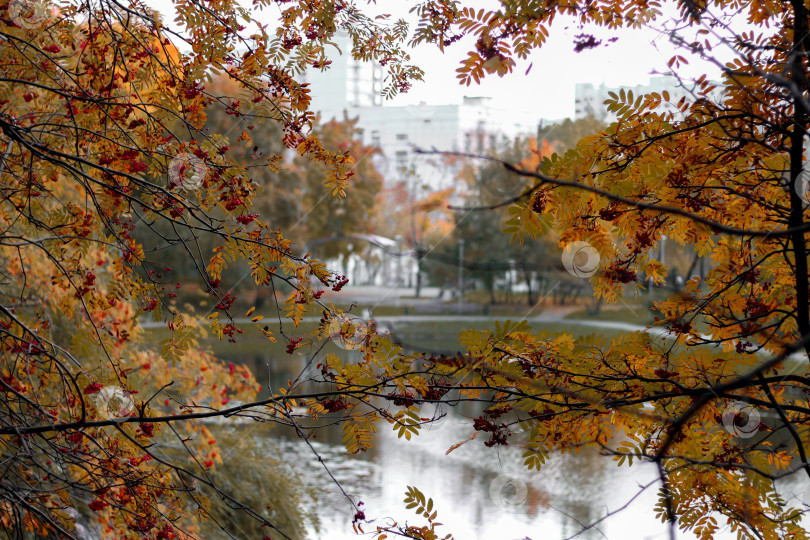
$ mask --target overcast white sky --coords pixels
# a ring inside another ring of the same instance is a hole
[[[460,41],[442,55],[434,47],[422,46],[412,51],[412,58],[425,72],[425,82],[414,86],[408,93],[388,102],[393,105],[404,105],[423,101],[430,104],[459,103],[464,95],[493,97],[495,107],[529,111],[548,119],[563,118],[574,115],[574,89],[576,83],[590,82],[596,85],[604,82],[610,86],[643,84],[647,82],[652,72],[666,73],[666,63],[675,50],[666,37],[652,30],[623,30],[611,32],[602,28],[586,29],[608,44],[579,53],[573,51],[573,38],[584,30],[559,17],[550,31],[550,39],[541,49],[534,52],[528,61],[520,62],[512,74],[504,78],[491,76],[477,86],[464,87],[457,83],[455,70],[472,45],[470,41]],[[401,0],[378,0],[377,5],[368,9],[409,19],[408,9],[415,3]],[[146,0],[163,14],[165,23],[170,25],[174,18],[172,0]],[[256,14],[258,20],[273,26],[280,12],[279,6],[274,5]],[[475,0],[465,3],[480,7],[497,3],[492,0]],[[704,66],[691,68],[694,75],[707,71]],[[608,43],[608,38],[618,37],[616,42]],[[529,73],[525,73],[531,62],[532,67]]]

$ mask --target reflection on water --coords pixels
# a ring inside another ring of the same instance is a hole
[[[363,526],[366,531],[394,522],[424,525],[424,521],[403,507],[406,486],[415,486],[434,501],[442,534],[453,533],[458,540],[485,540],[562,539],[576,536],[582,539],[668,539],[668,528],[655,518],[653,510],[658,487],[654,465],[644,465],[619,468],[609,459],[592,452],[551,456],[539,472],[521,467],[521,448],[512,445],[495,451],[474,440],[445,455],[450,446],[469,438],[471,420],[450,413],[439,429],[428,430],[413,440],[398,439],[387,423],[379,424],[375,449],[358,456],[347,455],[340,442],[340,431],[331,427],[318,432],[312,444],[335,478],[356,502],[362,501],[365,514],[373,522]],[[264,439],[268,453],[287,462],[295,473],[318,497],[311,503],[322,524],[320,532],[311,531],[312,539],[341,539],[358,538],[352,531],[353,509],[306,444],[292,433],[276,428],[269,431],[263,426],[264,435],[254,431],[250,434]],[[603,518],[607,512],[617,512],[591,528],[585,528]],[[638,496],[641,486],[653,483]],[[679,534],[679,538],[694,538]],[[715,538],[731,537],[720,534]]]
[[[785,501],[788,506],[802,510],[805,514],[805,523],[807,519],[806,513],[810,512],[810,480],[805,472],[801,471],[787,478],[776,481],[775,485],[778,492]]]
[[[471,403],[452,410],[437,410],[428,403],[418,411],[423,418],[439,418],[435,424],[425,426],[421,435],[410,441],[398,439],[388,423],[378,422],[375,448],[358,456],[348,455],[342,445],[339,425],[328,426],[313,433],[309,445],[297,437],[294,431],[265,424],[237,427],[264,446],[268,456],[282,460],[316,497],[303,504],[320,518],[321,530],[309,532],[310,539],[338,540],[358,537],[352,532],[353,508],[318,460],[320,455],[333,477],[355,502],[363,502],[362,510],[371,522],[363,525],[365,532],[390,523],[425,525],[423,520],[403,507],[406,486],[415,486],[434,500],[439,522],[446,525],[439,529],[440,537],[452,532],[457,540],[591,539],[648,540],[669,538],[669,529],[655,517],[658,485],[654,464],[640,464],[619,468],[614,461],[592,451],[550,456],[540,471],[530,471],[523,465],[519,437],[512,437],[509,447],[485,448],[482,440],[471,440],[445,456],[450,447],[466,440],[472,434],[472,418],[480,413]],[[275,388],[287,385],[287,380],[305,380],[304,372],[309,360],[307,353],[271,358],[270,353],[249,358],[230,352],[218,355],[227,360],[248,364],[262,383]],[[810,503],[810,481],[806,478],[793,478],[778,484],[788,503],[803,509]],[[713,537],[718,540],[737,537],[724,529]],[[304,382],[298,389],[305,392],[312,389]],[[676,538],[696,538],[678,531]],[[344,358],[353,351],[341,351]]]

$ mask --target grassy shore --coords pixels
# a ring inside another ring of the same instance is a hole
[[[427,352],[453,352],[459,350],[458,337],[462,330],[473,329],[477,330],[494,329],[495,321],[475,320],[462,318],[437,321],[427,317],[425,321],[409,320],[392,324],[396,337],[408,348],[417,349]],[[220,340],[209,334],[201,339],[201,346],[212,351],[219,356],[230,358],[235,356],[252,357],[289,357],[286,351],[287,341],[280,333],[276,322],[275,330],[272,324],[269,329],[274,330],[277,339],[275,343],[269,341],[250,324],[236,325],[245,332],[238,336],[237,343],[230,343],[226,339]],[[566,323],[562,321],[558,323],[536,323],[531,326],[538,332],[560,333],[566,332],[576,337],[597,333],[606,337],[615,337],[621,331],[608,329],[600,330],[590,327]],[[302,322],[297,329],[290,324],[284,324],[284,333],[290,337],[297,337],[314,331],[316,323]],[[172,333],[165,327],[146,328],[146,340],[153,342],[160,342],[169,338]],[[341,352],[333,343],[318,343],[316,347],[324,344],[324,352]]]

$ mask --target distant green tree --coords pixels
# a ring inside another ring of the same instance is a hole
[[[274,111],[267,103],[245,104],[249,99],[240,99],[238,104],[247,110],[238,114],[230,101],[225,101],[218,107],[210,107],[206,125],[212,134],[228,134],[232,142],[227,153],[246,165],[251,180],[260,186],[261,191],[254,200],[254,210],[269,221],[270,226],[284,229],[287,237],[303,251],[309,242],[327,237],[371,232],[377,209],[376,195],[382,189],[382,177],[376,169],[371,158],[380,150],[360,143],[357,120],[346,117],[341,121],[332,120],[315,124],[313,131],[325,149],[347,155],[354,159],[349,180],[352,197],[333,198],[325,183],[327,169],[284,147],[284,128],[277,122],[269,121]],[[367,248],[360,242],[338,241],[320,245],[315,249],[321,258],[334,258],[352,253],[362,253]],[[238,90],[232,82],[220,77],[214,84],[222,96],[238,96]]]
[[[469,213],[460,214],[456,222],[455,236],[457,241],[460,239],[464,240],[464,260],[462,264],[468,265],[468,275],[483,284],[485,290],[489,293],[490,304],[498,302],[495,296],[495,283],[497,279],[503,276],[508,267],[508,261],[509,251],[507,243],[498,241],[502,226],[501,213],[489,212]]]
[[[374,165],[371,157],[380,152],[378,148],[363,145],[358,136],[357,119],[344,118],[340,123],[333,120],[318,126],[314,131],[326,147],[333,151],[337,150],[354,158],[353,175],[350,179],[351,197],[333,198],[331,193],[324,187],[324,178],[328,170],[301,156],[296,156],[291,163],[283,167],[292,175],[302,194],[299,207],[299,214],[295,222],[286,227],[301,231],[306,242],[328,237],[372,233],[378,208],[378,193],[382,190],[383,178]],[[343,240],[321,244],[314,250],[320,258],[331,259],[352,254],[362,255],[367,253],[369,246],[363,242]]]
[[[231,143],[222,149],[224,154],[242,164],[246,175],[260,188],[247,215],[261,215],[271,228],[284,230],[294,249],[303,254],[311,241],[345,234],[370,232],[377,207],[376,195],[382,187],[382,178],[369,158],[377,150],[362,145],[357,139],[356,119],[317,125],[313,128],[325,148],[352,156],[355,161],[351,180],[352,197],[335,198],[324,184],[327,168],[297,154],[290,155],[283,143],[284,131],[277,121],[272,121],[272,110],[268,104],[254,104],[241,96],[239,88],[231,81],[216,77],[207,87],[215,98],[206,111],[205,131],[211,139],[227,138]],[[217,244],[215,236],[194,234],[187,226],[163,221],[136,229],[136,236],[144,244],[144,249],[174,271],[173,275],[186,284],[195,283]],[[343,240],[326,243],[314,248],[318,256],[326,259],[335,258],[352,253],[363,253],[368,247],[362,243]],[[235,287],[251,273],[245,261],[236,261],[223,271],[222,284]],[[210,215],[213,226],[221,215],[214,212]]]
[[[458,241],[464,239],[464,259],[462,263],[468,272],[468,276],[479,282],[489,294],[490,303],[497,303],[496,283],[515,269],[527,286],[527,303],[532,306],[536,300],[534,282],[539,272],[557,266],[559,250],[552,239],[545,237],[534,240],[529,239],[522,245],[503,242],[502,230],[509,215],[506,202],[529,189],[531,185],[525,178],[511,173],[497,162],[488,162],[478,168],[470,167],[463,169],[469,186],[463,206],[479,210],[461,211],[455,213],[455,228],[453,234],[434,256],[431,268],[438,270],[437,265],[458,262]],[[526,166],[538,166],[542,159],[552,154],[552,147],[547,144],[538,146],[534,139],[518,138],[511,141],[503,141],[499,147],[492,149],[492,156],[513,163],[522,163]],[[438,277],[447,274],[448,270],[437,272]]]
[[[587,117],[575,120],[568,118],[557,124],[553,124],[544,126],[539,130],[538,135],[539,139],[548,141],[556,152],[561,154],[569,149],[574,148],[581,139],[605,129],[606,124],[592,115],[588,115]]]

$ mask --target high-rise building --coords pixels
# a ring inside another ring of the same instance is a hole
[[[514,139],[517,135],[536,135],[540,118],[531,111],[509,110],[493,107],[489,97],[464,97],[461,103],[391,106],[383,103],[382,94],[385,73],[382,66],[354,60],[347,55],[336,56],[326,71],[310,69],[302,77],[302,82],[310,83],[311,109],[320,114],[322,121],[355,117],[363,144],[378,147],[382,152],[372,158],[389,188],[396,189],[403,187],[416,199],[422,199],[430,192],[458,186],[457,177],[461,165],[459,160],[449,159],[440,152],[452,152],[476,155],[491,155],[502,142]],[[367,275],[365,263],[358,257],[350,257],[344,266],[355,278],[372,279],[379,284],[402,278],[401,282],[410,285],[415,278],[417,268],[415,260],[408,257],[396,257],[385,261],[382,274]],[[345,40],[337,43],[343,51],[349,49]],[[417,149],[438,152],[434,154],[418,153]],[[398,250],[407,246],[397,239]],[[458,189],[455,196],[460,197],[461,193]]]
[[[362,131],[363,143],[380,147],[383,155],[377,164],[386,178],[392,181],[400,181],[408,178],[415,179],[415,184],[436,190],[452,187],[456,169],[447,164],[440,154],[420,154],[416,150],[484,155],[491,154],[504,139],[508,140],[520,135],[536,135],[539,119],[524,111],[514,111],[490,107],[490,98],[478,97],[465,97],[461,104],[430,105],[426,104],[400,106],[360,107],[351,109],[351,113],[359,117],[358,124]]]
[[[314,68],[309,69],[301,76],[301,81],[310,84],[312,102],[311,109],[321,113],[322,121],[327,121],[333,118],[341,120],[346,113],[357,107],[373,107],[382,105],[382,95],[384,70],[380,64],[356,60],[348,54],[336,54],[331,57],[332,62],[325,71]],[[338,36],[335,41],[341,51],[347,51],[349,47],[348,37]]]
[[[633,86],[613,87],[608,87],[603,83],[598,86],[588,83],[577,84],[575,88],[575,119],[580,119],[592,115],[598,119],[609,123],[616,120],[615,114],[607,110],[604,101],[608,99],[611,92],[618,94],[621,90],[632,91],[635,96],[656,92],[660,94],[666,90],[670,97],[669,101],[661,104],[662,110],[676,112],[676,105],[682,97],[693,97],[694,85],[688,81],[682,81],[670,76],[651,77],[647,84]]]
[[[384,68],[378,64],[357,61],[346,54],[333,56],[332,63],[326,71],[309,69],[301,79],[310,84],[313,110],[320,113],[322,121],[357,117],[363,143],[379,147],[383,153],[374,160],[387,182],[405,181],[414,188],[441,189],[453,186],[455,171],[438,155],[416,154],[415,149],[482,154],[490,153],[504,138],[511,139],[519,135],[536,134],[540,118],[530,111],[509,110],[492,107],[490,97],[464,97],[461,104],[426,104],[399,106],[384,105],[381,93],[383,88]],[[335,40],[342,51],[347,50],[349,45],[346,37]]]

